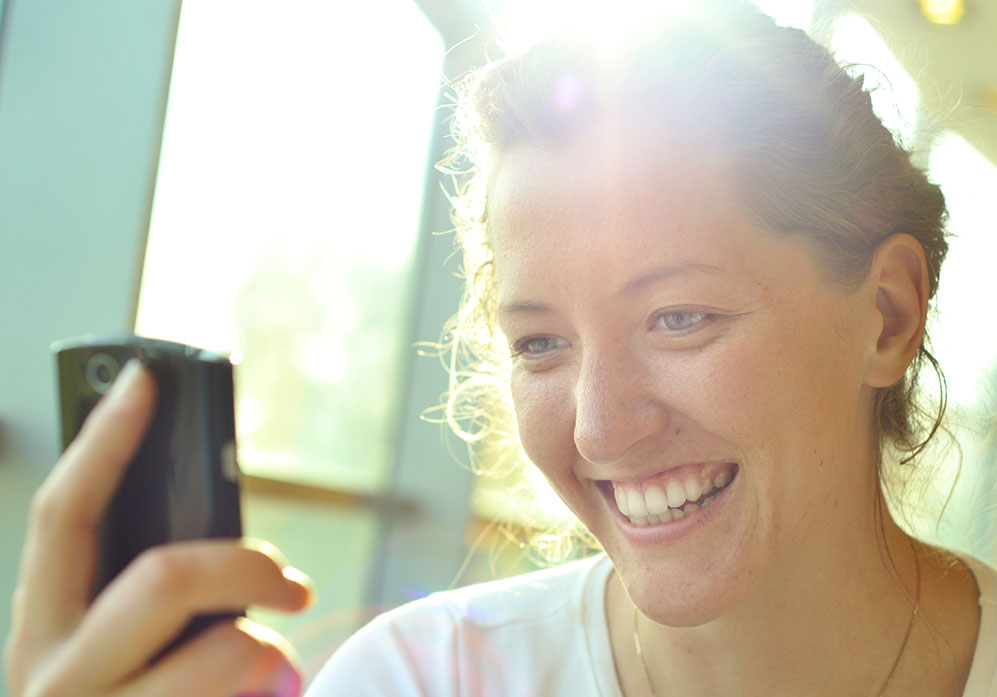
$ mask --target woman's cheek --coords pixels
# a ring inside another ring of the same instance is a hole
[[[514,368],[511,379],[511,389],[519,433],[522,444],[531,461],[549,477],[557,478],[555,470],[559,467],[571,467],[577,455],[574,444],[574,403],[571,384],[560,376],[541,373],[536,373]]]

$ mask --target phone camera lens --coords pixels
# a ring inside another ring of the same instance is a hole
[[[90,387],[99,394],[104,394],[109,390],[119,370],[118,362],[111,356],[105,353],[97,353],[90,357],[85,367],[85,378]]]

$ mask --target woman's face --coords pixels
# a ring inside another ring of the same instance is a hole
[[[802,241],[762,231],[737,208],[725,176],[690,146],[651,141],[646,134],[629,132],[582,140],[557,151],[519,145],[501,157],[490,179],[488,216],[499,299],[499,324],[514,353],[511,384],[522,444],[557,492],[606,549],[632,599],[650,618],[676,626],[698,625],[738,608],[785,583],[808,583],[825,558],[868,528],[875,489],[872,389],[863,384],[863,367],[878,329],[862,303],[866,290],[846,293],[822,279]]]

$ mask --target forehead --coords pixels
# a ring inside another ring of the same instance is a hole
[[[558,213],[569,200],[574,209],[583,201],[588,212],[618,218],[622,207],[633,210],[635,203],[642,208],[654,205],[662,195],[672,192],[685,194],[710,189],[716,194],[727,193],[729,185],[722,171],[714,163],[716,158],[692,136],[684,143],[678,137],[666,138],[653,134],[649,129],[618,124],[593,129],[563,145],[552,147],[529,144],[515,145],[497,157],[488,182],[489,221],[494,219],[508,213]],[[685,207],[672,205],[670,211],[671,217],[678,219],[691,212]]]
[[[577,273],[588,263],[593,273],[626,275],[634,271],[634,262],[644,260],[654,265],[692,263],[716,265],[731,261],[730,236],[736,232],[752,236],[758,230],[738,206],[732,185],[707,148],[698,145],[696,137],[659,139],[637,129],[618,128],[594,132],[556,149],[518,144],[497,158],[488,185],[488,232],[500,281],[528,261],[545,260],[555,267],[559,259],[571,258]]]

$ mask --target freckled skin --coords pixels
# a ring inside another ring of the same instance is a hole
[[[601,139],[580,140],[556,152],[522,145],[501,156],[489,186],[489,232],[493,245],[500,306],[528,302],[543,305],[543,311],[500,312],[499,323],[510,344],[535,335],[557,337],[557,348],[540,357],[518,356],[510,379],[521,437],[527,452],[563,499],[603,544],[632,600],[652,619],[673,626],[697,626],[733,612],[763,613],[787,587],[810,583],[825,561],[821,557],[858,534],[872,536],[875,471],[871,428],[873,390],[862,382],[862,366],[874,329],[868,315],[858,310],[857,297],[825,283],[801,240],[760,230],[739,209],[727,180],[695,151],[629,131],[600,149]],[[678,463],[735,461],[740,469],[721,516],[668,545],[634,546],[621,532],[596,481],[652,475]],[[680,337],[669,335],[652,318],[664,308],[701,308],[717,317]],[[719,272],[681,272],[626,295],[619,290],[650,269],[690,263],[718,268]]]

